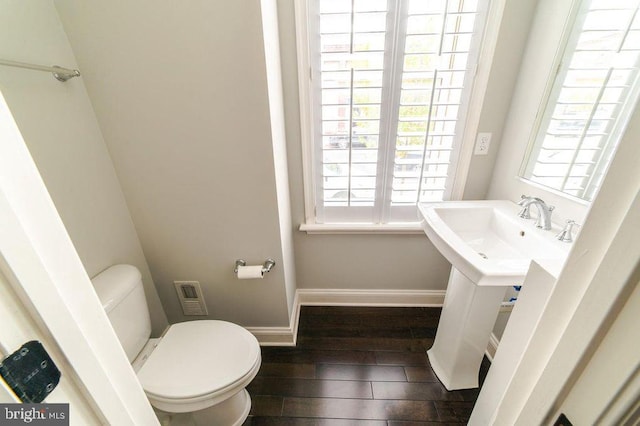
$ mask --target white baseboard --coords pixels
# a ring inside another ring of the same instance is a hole
[[[294,333],[290,327],[246,327],[246,329],[252,333],[257,339],[261,346],[296,346],[296,333]]]
[[[352,290],[330,289],[298,289],[297,294],[300,305],[343,306],[362,306],[411,307],[420,306],[439,307],[443,305],[444,300],[445,290]]]
[[[299,296],[298,291],[296,291],[289,323],[290,323],[289,327],[246,327],[257,339],[261,346],[296,346],[297,334],[299,321],[300,309]]]
[[[300,306],[352,306],[409,307],[423,306],[428,307],[442,307],[446,290],[353,290],[331,289],[298,289],[295,295],[289,327],[246,327],[258,340],[261,346],[295,346],[296,342],[300,311]]]

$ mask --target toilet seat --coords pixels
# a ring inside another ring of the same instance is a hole
[[[213,320],[201,320],[178,323],[170,326],[168,330],[144,363],[138,372],[138,377],[150,401],[159,409],[174,413],[194,411],[205,408],[223,401],[243,390],[259,371],[261,361],[259,344],[254,336],[244,328],[229,322]]]

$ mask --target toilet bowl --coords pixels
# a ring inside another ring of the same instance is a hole
[[[170,327],[138,371],[138,377],[152,405],[162,410],[175,413],[196,411],[214,405],[227,399],[242,391],[255,376],[260,366],[260,349],[254,336],[242,327],[223,321],[201,320],[175,324]]]
[[[161,338],[150,339],[150,320],[139,271],[131,265],[115,265],[93,278],[92,282],[97,293],[150,402],[156,409],[169,413],[190,413],[207,409],[207,421],[220,426],[240,425],[247,418],[251,405],[251,400],[245,388],[258,372],[261,364],[260,348],[256,338],[244,328],[230,322],[215,320],[197,320],[170,325]]]

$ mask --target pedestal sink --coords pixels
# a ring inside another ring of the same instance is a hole
[[[418,205],[424,231],[437,249],[452,264],[452,268],[441,316],[433,347],[427,352],[433,370],[447,389],[452,390],[478,387],[478,374],[481,361],[507,288],[522,284],[532,259],[565,260],[571,245],[554,239],[555,230],[547,231],[536,228],[533,221],[522,219],[517,216],[520,207],[510,201],[496,200],[492,201],[457,201],[433,203],[422,203]]]

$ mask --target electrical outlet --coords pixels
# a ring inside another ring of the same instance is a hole
[[[476,155],[487,155],[489,150],[492,133],[478,133],[474,153]]]

